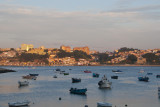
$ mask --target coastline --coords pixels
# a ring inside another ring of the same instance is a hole
[[[98,65],[79,65],[82,66],[122,66],[126,67],[124,66],[129,67],[135,67],[133,66],[138,67],[150,67],[148,66],[155,67],[160,67],[160,65],[143,65],[129,64],[121,64],[109,65],[105,64],[102,64]],[[78,65],[40,65],[28,66],[24,66],[10,65],[0,65],[0,67],[10,67],[8,66],[15,67],[38,67],[51,66],[51,67],[54,66],[52,67],[57,66],[80,66]]]

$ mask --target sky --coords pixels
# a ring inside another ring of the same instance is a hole
[[[119,48],[123,47],[143,49],[151,49],[160,48],[160,0],[0,0],[0,48],[19,48],[23,43],[28,44],[33,44],[35,48],[42,46],[44,46],[47,48],[58,48],[62,45],[73,47],[78,47],[89,46],[90,50],[105,51],[112,51]]]

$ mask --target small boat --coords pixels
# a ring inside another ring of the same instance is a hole
[[[111,76],[111,79],[118,79],[118,76]]]
[[[54,75],[53,78],[57,78],[57,75]]]
[[[119,70],[112,70],[112,72],[117,73],[123,73],[123,71]]]
[[[139,82],[140,81],[143,81],[148,82],[149,79],[150,78],[145,76],[145,77],[140,76],[142,77],[138,77]]]
[[[112,107],[112,104],[109,103],[99,102],[97,103],[97,107]]]
[[[83,71],[86,73],[91,73],[91,71],[87,70]]]
[[[158,87],[158,97],[160,97],[160,87]]]
[[[70,93],[77,94],[85,95],[87,90],[87,88],[82,89],[72,88],[68,91],[70,91]]]
[[[144,73],[145,72],[142,68],[138,73]]]
[[[29,85],[29,82],[27,81],[18,81],[19,86],[25,86]]]
[[[99,75],[98,73],[93,73],[92,77],[93,75],[93,77],[97,77],[98,79]]]
[[[30,102],[31,101],[25,101],[21,102],[12,102],[8,103],[9,107],[17,107],[28,106]]]
[[[160,78],[160,75],[156,75],[156,78]]]
[[[153,73],[147,73],[147,75],[153,75]]]
[[[31,76],[38,76],[40,74],[28,74]]]
[[[79,78],[72,78],[72,83],[76,83],[81,82],[81,79]]]
[[[62,73],[65,75],[69,75],[69,73]]]
[[[23,79],[31,79],[36,80],[38,78],[35,76],[25,75],[27,76],[22,76]]]
[[[99,88],[111,88],[111,84],[113,83],[108,80],[107,79],[107,78],[104,74],[104,78],[103,76],[102,79],[98,82]]]
[[[57,71],[61,71],[58,67],[56,70]]]

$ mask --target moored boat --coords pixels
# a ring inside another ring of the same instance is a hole
[[[31,79],[36,80],[38,78],[35,76],[25,75],[27,76],[22,76],[23,79]]]
[[[12,102],[8,103],[9,107],[17,107],[28,106],[30,102],[31,101],[25,101],[21,102]]]
[[[148,82],[149,78],[150,77],[144,76],[146,77],[140,76],[142,77],[138,77],[139,82],[140,81],[143,81]]]
[[[153,75],[153,73],[147,73],[147,75]]]
[[[112,72],[117,73],[123,73],[123,71],[119,70],[112,70]]]
[[[57,78],[57,75],[54,75],[53,78]]]
[[[70,93],[77,94],[85,95],[87,90],[87,88],[82,89],[72,88],[68,91],[70,91]]]
[[[18,81],[19,86],[25,86],[29,85],[29,82],[27,81]]]
[[[98,73],[93,73],[92,77],[93,75],[93,77],[97,77],[98,79],[99,75]]]
[[[112,104],[103,102],[98,102],[97,105],[97,107],[112,107]]]
[[[69,75],[69,73],[62,73],[65,75]]]
[[[79,78],[72,78],[72,83],[76,83],[81,82],[81,79]]]
[[[156,78],[160,78],[160,75],[156,75]]]
[[[104,75],[100,81],[98,82],[99,88],[111,88],[111,86],[112,82],[109,81],[105,75]]]
[[[31,76],[38,76],[40,74],[28,74]]]
[[[118,76],[111,76],[111,79],[118,79]]]
[[[83,71],[86,73],[91,73],[91,71],[87,70]]]
[[[160,97],[160,87],[158,87],[158,97]]]

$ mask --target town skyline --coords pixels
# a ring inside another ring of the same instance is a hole
[[[45,0],[47,1],[40,0],[36,1],[30,0],[0,0],[0,37],[3,39],[0,39],[0,46],[3,48],[11,47],[14,48],[20,46],[18,45],[24,43],[29,44],[33,44],[36,46],[44,45],[48,48],[53,47],[57,48],[62,45],[65,45],[73,47],[80,46],[88,46],[94,50],[102,51],[107,50],[112,51],[121,47],[126,47],[144,49],[150,49],[159,48],[160,44],[159,39],[160,41],[160,14],[160,0],[111,0],[113,1],[105,0],[83,0],[79,1],[71,0]]]

